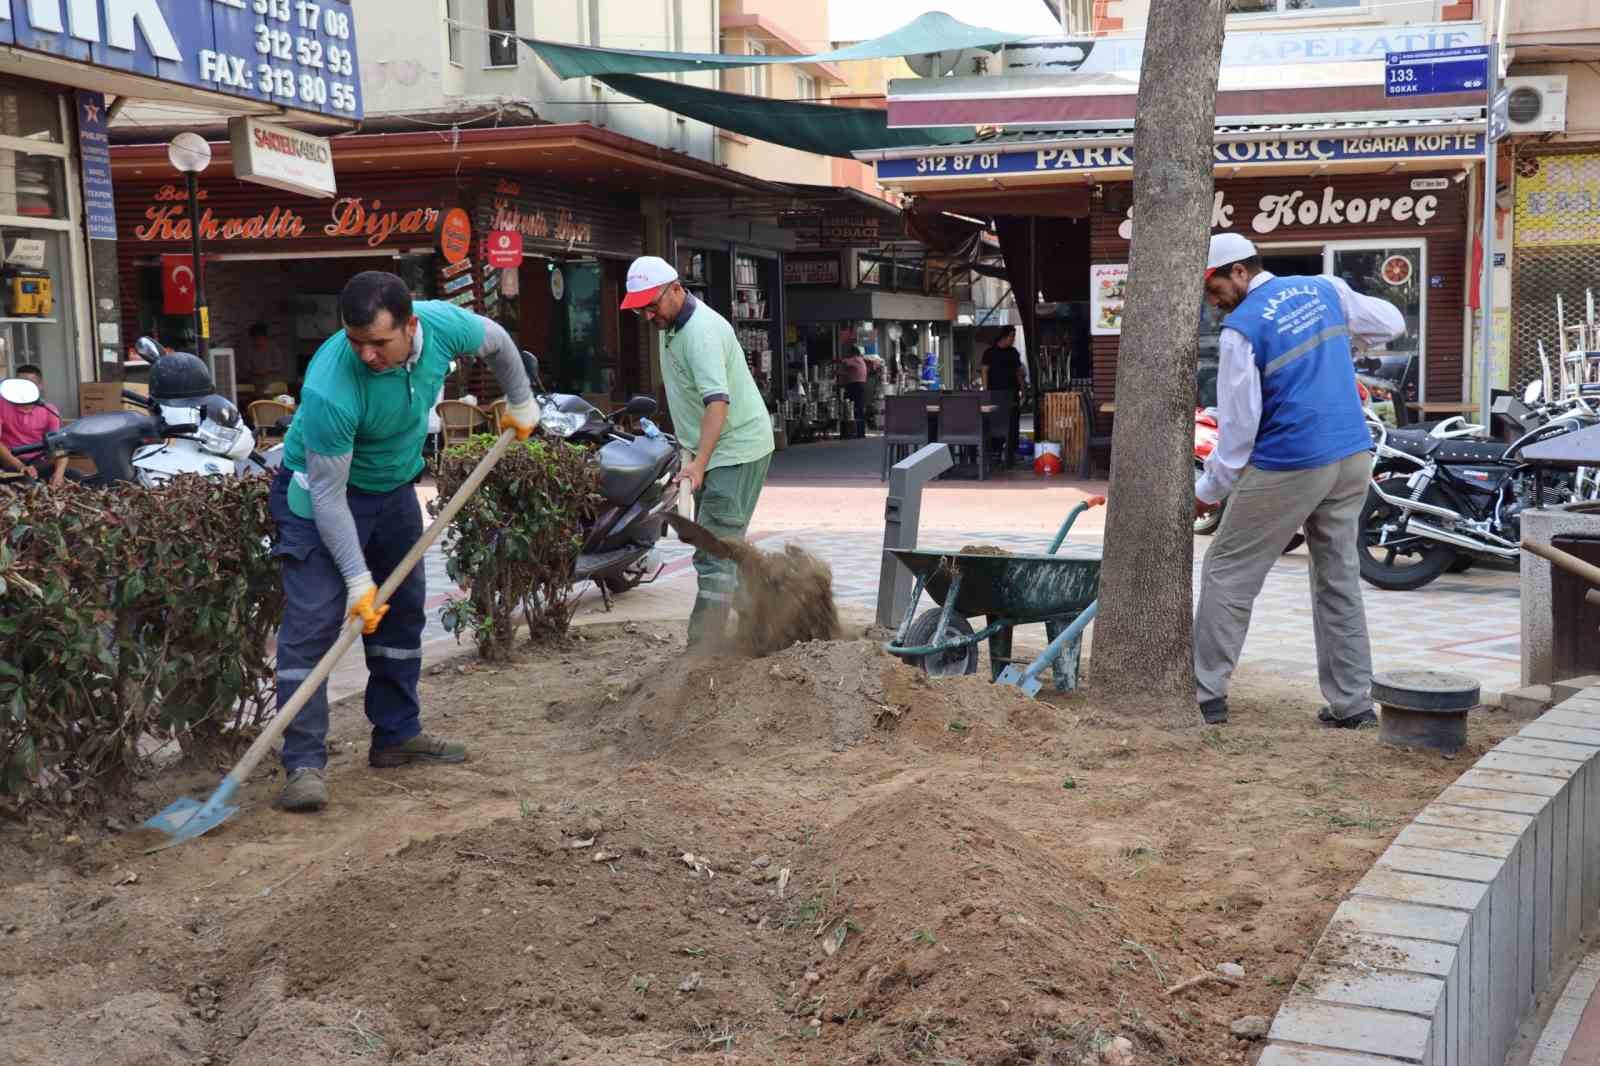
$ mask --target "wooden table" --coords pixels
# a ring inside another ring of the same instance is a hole
[[[1100,413],[1110,414],[1114,414],[1116,410],[1116,406],[1115,402],[1105,402],[1100,405],[1099,409]]]

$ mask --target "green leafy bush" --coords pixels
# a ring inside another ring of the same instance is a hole
[[[267,550],[274,527],[267,506],[269,480],[183,477],[160,489],[126,486],[97,490],[0,492],[0,811],[18,812],[30,803],[75,804],[94,800],[138,768],[140,739],[175,740],[191,752],[217,740],[228,729],[255,726],[272,704],[273,639],[282,612],[278,569]]]
[[[595,520],[602,500],[598,493],[598,474],[587,450],[563,443],[533,440],[512,445],[473,497],[458,514],[443,543],[449,574],[468,594],[445,607],[442,620],[458,637],[470,630],[483,659],[504,660],[510,653],[519,609],[535,641],[564,633],[571,619],[569,576],[581,547],[583,527]],[[439,495],[429,509],[437,515],[495,442],[495,437],[481,435],[444,451],[436,469]]]

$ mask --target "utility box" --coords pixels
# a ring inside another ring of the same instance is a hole
[[[1546,685],[1582,675],[1600,674],[1600,607],[1586,601],[1589,583],[1537,555],[1524,550],[1521,567],[1521,685]],[[1600,567],[1600,504],[1586,502],[1522,512],[1521,527],[1523,539],[1555,548]]]

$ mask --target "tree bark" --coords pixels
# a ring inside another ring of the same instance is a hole
[[[1116,384],[1111,476],[1099,612],[1092,644],[1095,688],[1115,698],[1140,696],[1143,708],[1192,711],[1194,700],[1192,620],[1193,512],[1192,433],[1199,318],[1212,206],[1215,103],[1227,0],[1157,0],[1151,6],[1140,77],[1134,145],[1134,228]]]

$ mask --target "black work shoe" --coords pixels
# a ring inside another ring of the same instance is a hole
[[[390,768],[417,763],[441,763],[452,764],[465,762],[467,757],[466,747],[459,743],[448,741],[423,733],[401,744],[379,749],[369,749],[369,765],[378,768]]]
[[[309,812],[323,809],[328,803],[328,792],[326,780],[326,771],[322,768],[306,767],[290,771],[286,785],[279,795],[276,805],[279,809],[294,812]]]
[[[1199,708],[1205,723],[1209,725],[1219,725],[1228,723],[1228,710],[1225,698],[1219,698],[1200,703]]]
[[[1366,726],[1378,724],[1378,716],[1374,711],[1369,709],[1344,718],[1333,717],[1331,711],[1327,711],[1327,719],[1319,715],[1319,721],[1329,728],[1352,729],[1359,729]]]
[[[1331,725],[1337,722],[1337,718],[1333,715],[1330,706],[1324,705],[1319,711],[1317,718],[1319,722],[1325,725]]]

